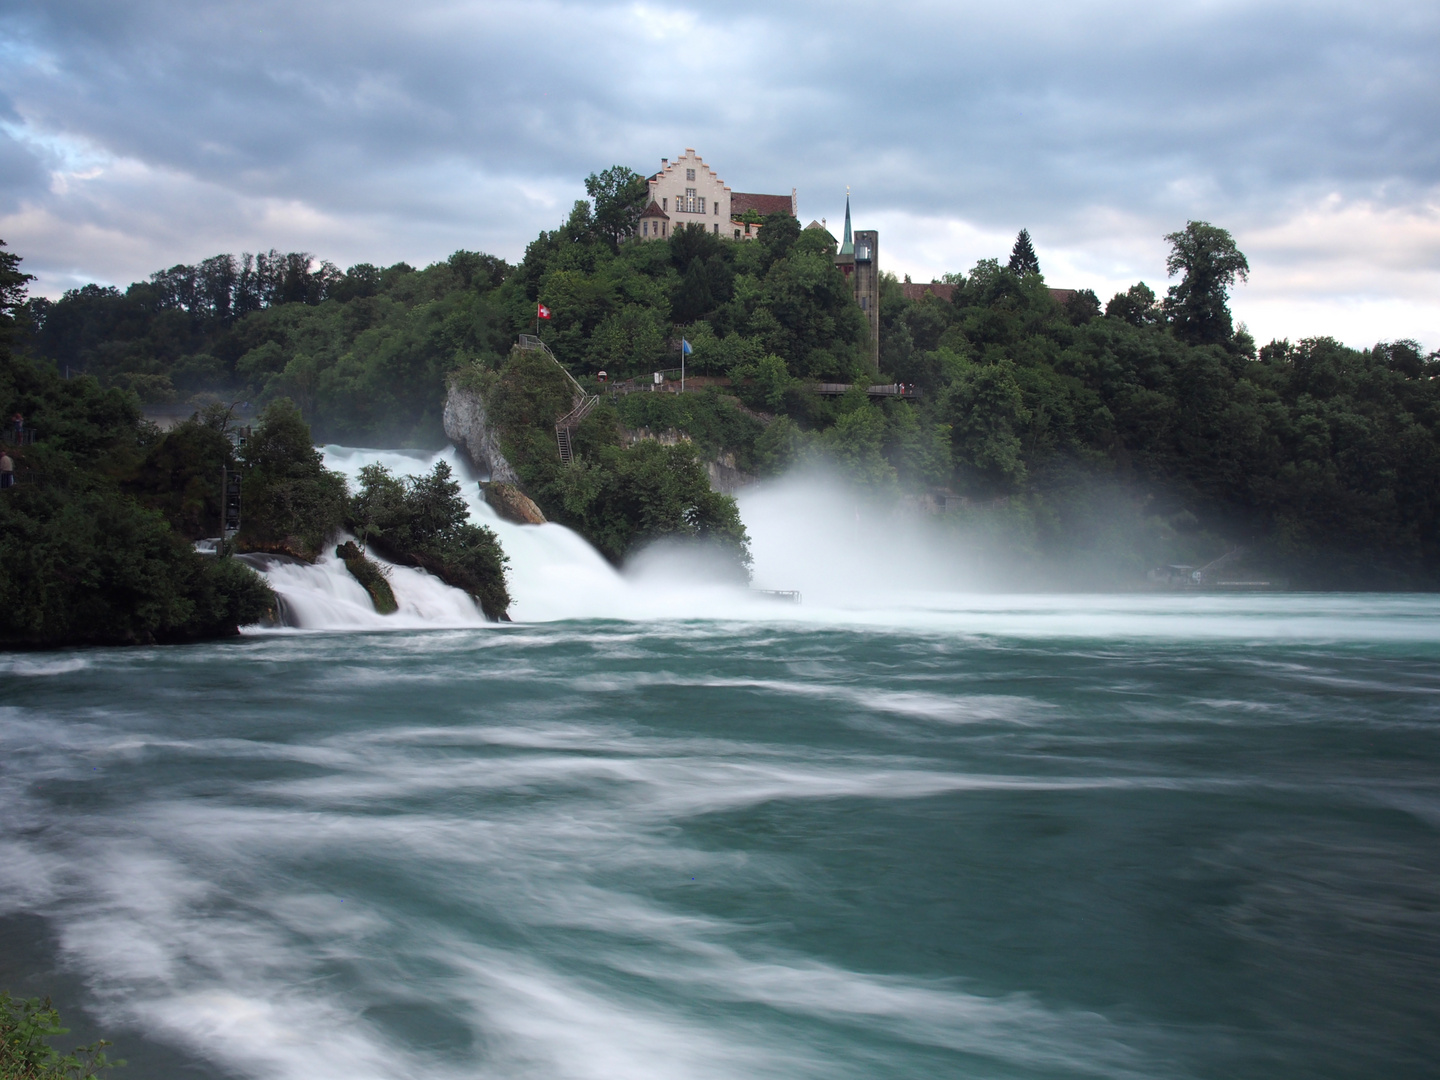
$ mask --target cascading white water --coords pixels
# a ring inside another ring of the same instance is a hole
[[[363,466],[381,464],[398,476],[428,474],[440,459],[450,463],[474,522],[494,530],[509,561],[507,580],[512,602],[509,615],[514,621],[533,622],[588,618],[616,618],[753,617],[759,612],[775,614],[776,601],[737,586],[708,580],[701,565],[652,558],[637,573],[622,575],[579,535],[559,524],[515,525],[500,518],[486,502],[467,462],[453,446],[439,452],[363,449],[332,445],[322,448],[326,466],[345,475],[355,489]],[[279,560],[254,560],[281,598],[288,623],[306,629],[387,629],[483,625],[485,620],[469,597],[423,571],[384,563],[400,610],[392,615],[378,616],[363,588],[351,576],[330,547],[315,565]]]
[[[1244,633],[1255,638],[1411,638],[1422,622],[1427,640],[1440,635],[1425,603],[1410,617],[1357,622],[1352,600],[1338,607],[1327,598],[1274,594],[1248,596],[1115,594],[1108,596],[1007,595],[973,591],[982,583],[967,567],[964,547],[932,530],[874,513],[822,477],[800,477],[747,489],[739,501],[755,558],[753,591],[707,578],[702,559],[673,550],[651,549],[619,573],[577,534],[559,525],[518,526],[500,519],[485,502],[467,464],[452,447],[437,453],[328,447],[324,448],[326,464],[357,483],[360,468],[376,462],[403,476],[430,472],[438,459],[451,463],[474,520],[495,530],[510,561],[508,578],[513,620],[532,623],[571,619],[728,619],[1006,635],[1023,626],[1028,633],[1067,638],[1104,631],[1183,639]],[[437,629],[488,625],[470,597],[421,570],[385,564],[400,611],[382,617],[330,547],[314,565],[265,557],[248,557],[281,596],[288,626],[322,630]],[[760,589],[803,589],[805,605],[785,604]]]
[[[264,556],[241,556],[264,575],[281,600],[283,621],[297,629],[407,629],[481,626],[487,621],[473,600],[464,592],[421,570],[395,565],[373,555],[369,556],[386,570],[399,610],[384,617],[375,611],[369,595],[335,554],[332,546],[313,564]],[[353,538],[342,534],[338,543]]]

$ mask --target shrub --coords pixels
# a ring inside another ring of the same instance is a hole
[[[51,1037],[68,1033],[69,1029],[60,1026],[60,1018],[50,999],[15,999],[7,992],[0,992],[0,1077],[4,1080],[95,1080],[99,1073],[123,1062],[110,1062],[103,1049],[111,1044],[103,1039],[63,1055],[48,1043]]]

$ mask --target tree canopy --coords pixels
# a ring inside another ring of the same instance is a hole
[[[1007,262],[994,257],[943,275],[951,296],[907,297],[893,276],[882,280],[880,373],[868,368],[863,316],[834,260],[834,238],[785,214],[767,216],[755,242],[729,242],[701,229],[678,228],[664,241],[626,237],[619,209],[636,207],[637,175],[619,166],[591,175],[591,197],[531,243],[517,266],[471,251],[421,269],[358,264],[341,274],[307,257],[221,258],[163,272],[122,291],[86,285],[52,305],[33,301],[17,311],[20,340],[37,361],[87,372],[105,386],[158,402],[221,393],[261,403],[289,396],[319,438],[363,444],[438,445],[447,376],[467,371],[496,392],[529,492],[555,518],[578,525],[614,559],[659,530],[647,506],[665,506],[670,528],[701,505],[690,497],[636,502],[652,468],[688,473],[683,457],[625,448],[657,423],[686,436],[697,463],[722,457],[761,474],[823,456],[872,490],[921,492],[951,508],[947,520],[1007,521],[1011,550],[1042,553],[1085,544],[1120,582],[1159,562],[1209,558],[1242,544],[1309,583],[1440,583],[1440,491],[1435,490],[1436,358],[1411,341],[1388,341],[1360,350],[1323,338],[1256,344],[1232,324],[1228,292],[1250,267],[1226,230],[1194,220],[1167,237],[1172,285],[1163,301],[1142,281],[1102,303],[1090,289],[1050,290],[1023,229]],[[507,354],[517,332],[531,332],[537,302],[554,313],[539,332],[564,367],[583,381],[604,368],[614,383],[676,365],[680,337],[693,344],[688,373],[723,383],[662,417],[646,393],[597,410],[576,435],[583,466],[559,472],[552,423],[572,406],[569,387]],[[813,382],[905,382],[922,390],[917,400],[878,403],[859,390],[836,399],[816,396]],[[152,472],[183,476],[157,457]]]
[[[1182,280],[1168,290],[1165,308],[1177,336],[1192,344],[1226,344],[1233,338],[1233,330],[1228,301],[1229,291],[1237,279],[1247,280],[1249,269],[1248,260],[1238,249],[1229,232],[1205,222],[1189,221],[1184,230],[1168,234],[1165,238],[1172,248],[1165,265],[1169,275],[1183,274]]]
[[[590,173],[585,182],[585,188],[593,203],[592,219],[596,230],[612,244],[617,246],[621,241],[634,234],[648,199],[648,184],[646,179],[625,166],[615,165],[598,174]]]
[[[1008,268],[1012,273],[1022,277],[1028,274],[1040,274],[1040,268],[1038,258],[1033,247],[1032,241],[1027,229],[1022,228],[1018,234],[1009,259]]]

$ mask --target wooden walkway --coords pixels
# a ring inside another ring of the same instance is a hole
[[[891,398],[914,399],[921,397],[921,391],[908,384],[885,384],[871,385],[866,388],[867,395],[871,398]],[[841,383],[816,383],[809,386],[810,390],[820,396],[840,396],[854,388],[853,384]]]

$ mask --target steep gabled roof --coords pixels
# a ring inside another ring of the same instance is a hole
[[[649,205],[641,216],[642,219],[651,218],[656,218],[669,220],[669,215],[664,212],[660,207],[657,202],[652,199]]]
[[[793,215],[792,198],[788,195],[778,195],[732,192],[731,197],[731,216],[736,219],[752,209],[762,216],[779,212]]]

